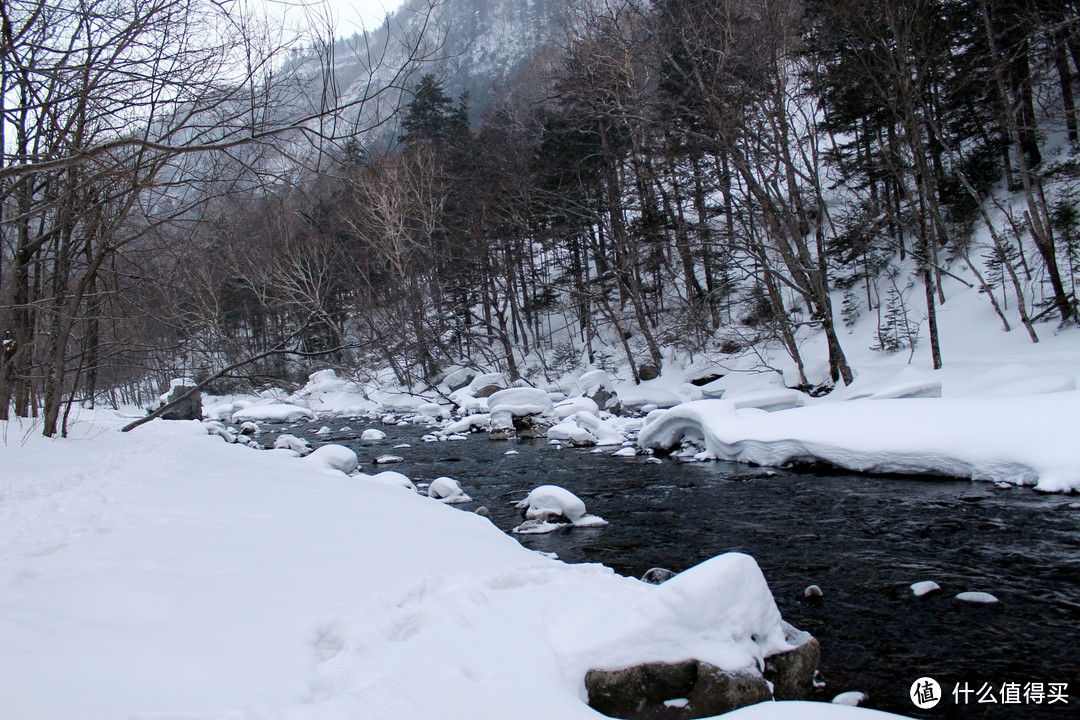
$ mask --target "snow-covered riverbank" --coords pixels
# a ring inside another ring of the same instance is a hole
[[[584,703],[583,673],[590,667],[695,656],[731,669],[761,662],[761,657],[784,647],[777,610],[755,564],[745,556],[727,556],[690,571],[671,590],[616,575],[599,565],[567,565],[526,550],[484,518],[407,491],[344,474],[286,451],[256,451],[211,437],[198,423],[156,421],[126,435],[116,432],[122,418],[100,416],[93,422],[76,422],[71,439],[47,440],[10,423],[0,454],[0,689],[6,719],[154,717],[345,718],[600,717]],[[847,717],[847,708],[813,707],[825,717]],[[775,716],[790,717],[795,708],[777,703]]]
[[[626,446],[636,444],[644,451],[677,451],[683,458],[726,459],[765,465],[818,461],[861,472],[933,474],[1027,486],[1050,492],[1080,491],[1080,390],[1080,330],[1041,327],[1042,341],[1034,345],[1021,333],[986,332],[988,309],[975,292],[957,287],[955,298],[940,317],[954,343],[943,348],[949,360],[942,370],[932,370],[924,348],[907,355],[848,351],[856,376],[853,383],[816,397],[791,388],[795,367],[784,357],[759,358],[732,358],[721,364],[671,355],[661,376],[635,385],[626,369],[575,371],[554,379],[511,380],[504,375],[466,368],[451,369],[437,388],[406,394],[385,376],[356,382],[327,370],[313,375],[305,387],[291,394],[266,392],[260,397],[220,398],[207,407],[210,414],[225,420],[300,418],[312,415],[358,413],[431,424],[435,440],[473,431],[513,432],[511,425],[531,416],[531,432],[564,444],[610,446],[613,452],[632,453]],[[826,379],[826,352],[820,337],[811,336],[803,346],[807,376],[817,383]],[[869,341],[869,326],[853,328],[849,348]]]

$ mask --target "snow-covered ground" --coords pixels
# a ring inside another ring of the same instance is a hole
[[[404,489],[333,469],[342,459],[299,458],[292,450],[255,450],[211,436],[198,422],[154,421],[128,434],[116,432],[123,419],[100,412],[93,420],[76,421],[69,439],[48,440],[12,421],[0,449],[0,692],[4,720],[152,718],[600,718],[585,704],[583,678],[587,668],[694,656],[731,670],[759,663],[764,655],[785,648],[779,613],[756,563],[746,555],[721,555],[658,587],[623,577],[599,565],[568,565],[525,549],[484,518]],[[777,704],[744,717],[874,717],[873,713],[845,708]]]
[[[154,421],[127,434],[116,431],[128,418],[102,411],[74,420],[70,439],[47,440],[17,421],[0,426],[0,718],[15,720],[146,718],[596,718],[584,701],[587,668],[693,656],[732,669],[755,663],[782,643],[779,615],[758,568],[747,556],[724,556],[687,571],[674,585],[651,586],[596,565],[568,565],[526,550],[484,518],[414,492],[409,478],[397,473],[353,474],[354,452],[327,448],[302,459],[294,449],[258,450],[222,440],[243,437],[219,424]],[[691,440],[677,453],[769,464],[816,459],[864,471],[934,472],[1061,491],[1080,491],[1080,330],[1039,324],[1040,343],[1032,344],[1021,329],[1002,333],[990,307],[978,294],[952,282],[940,314],[945,368],[932,371],[925,341],[911,355],[871,352],[872,321],[866,317],[841,339],[857,376],[853,384],[816,399],[789,388],[793,364],[778,353],[710,361],[670,355],[661,377],[635,386],[624,369],[532,380],[539,390],[501,390],[514,384],[498,373],[457,371],[438,392],[410,395],[379,377],[361,382],[323,370],[298,392],[207,399],[205,414],[226,423],[348,414],[430,425],[429,441],[451,440],[538,413],[552,443],[597,444],[597,451],[626,456]],[[733,713],[735,719],[884,717],[856,708],[814,704],[769,703]],[[826,354],[822,339],[810,336],[801,347],[811,381],[823,380]],[[606,413],[609,391],[638,418]],[[710,372],[724,377],[701,387],[687,382]]]

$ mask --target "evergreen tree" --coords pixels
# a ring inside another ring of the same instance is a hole
[[[452,107],[452,101],[434,75],[429,73],[423,76],[413,91],[413,98],[408,106],[406,115],[402,122],[403,134],[398,137],[400,141],[409,144],[425,141],[439,143],[447,139],[452,127],[459,121],[458,112]]]

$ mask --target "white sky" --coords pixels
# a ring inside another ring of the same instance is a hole
[[[387,12],[391,12],[401,5],[404,0],[263,0],[269,12],[276,14],[285,14],[287,18],[302,19],[305,10],[323,18],[327,12],[334,19],[338,37],[348,36],[363,29],[374,30],[381,26]]]

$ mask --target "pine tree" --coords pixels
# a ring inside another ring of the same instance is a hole
[[[425,74],[413,91],[413,99],[409,104],[402,124],[403,134],[398,137],[401,142],[411,144],[424,141],[440,143],[447,139],[457,115],[451,100],[433,74]]]

